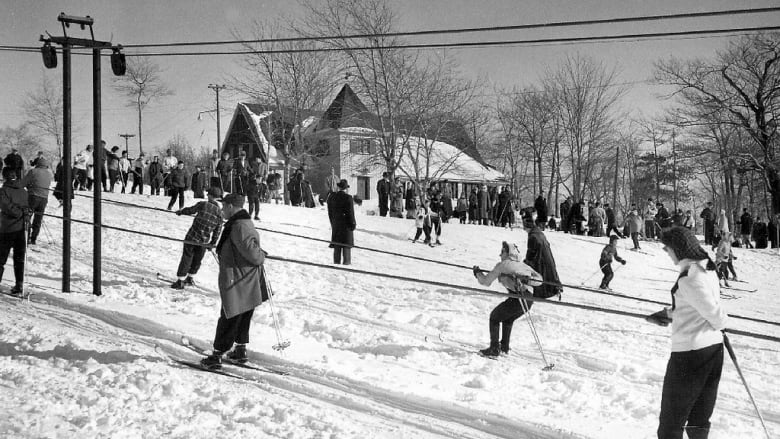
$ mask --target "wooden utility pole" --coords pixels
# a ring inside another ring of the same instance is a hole
[[[227,88],[225,85],[209,84],[208,87],[216,92],[216,111],[217,133],[217,150],[220,151],[221,149],[221,143],[220,122],[220,111],[219,94],[220,90]]]
[[[128,143],[128,139],[131,138],[135,137],[135,134],[123,133],[125,134],[120,133],[119,136],[124,138],[125,140],[126,146],[125,151],[127,151],[129,156]],[[140,152],[139,155],[140,157]]]
[[[677,173],[676,175],[677,163],[676,149],[675,138],[675,131],[673,128],[671,135],[672,152],[673,164],[673,200],[675,213],[677,211],[678,207],[677,180]]]
[[[612,208],[613,210],[617,209],[617,203],[618,185],[619,163],[620,149],[619,144],[616,148],[615,168],[614,181],[613,189]]]

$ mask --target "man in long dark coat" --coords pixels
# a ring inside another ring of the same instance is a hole
[[[543,277],[544,284],[539,286],[534,287],[533,297],[549,298],[556,295],[560,295],[562,288],[560,285],[553,285],[560,283],[554,258],[549,243],[540,227],[534,223],[533,219],[528,213],[523,219],[523,227],[528,233],[528,245],[526,256],[524,262]],[[531,302],[528,307],[530,308]]]
[[[703,220],[703,224],[705,240],[705,244],[710,245],[714,244],[715,217],[714,212],[712,212],[712,202],[708,202],[705,208],[701,212],[700,216]]]
[[[568,197],[560,206],[560,212],[562,224],[561,225],[561,229],[565,233],[569,233],[570,229],[570,221],[571,219],[569,214],[572,207],[571,198],[572,197]]]
[[[536,211],[537,215],[536,222],[540,227],[543,230],[547,223],[548,219],[548,209],[547,202],[542,193],[537,198],[534,203],[534,207]]]
[[[333,259],[335,264],[351,265],[351,249],[354,244],[353,232],[356,227],[356,223],[354,213],[354,204],[353,197],[345,192],[349,187],[348,181],[342,178],[337,185],[338,191],[328,199],[328,213],[332,231],[331,242],[330,247],[334,249]]]
[[[392,190],[392,184],[390,180],[390,172],[383,172],[383,178],[377,182],[376,190],[378,194],[378,203],[380,211],[380,216],[387,216],[389,208],[388,206],[389,196]]]

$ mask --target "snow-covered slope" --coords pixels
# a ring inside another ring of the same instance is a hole
[[[73,224],[72,294],[59,294],[61,262],[61,224],[51,217],[44,220],[56,241],[50,244],[42,231],[38,248],[29,253],[27,274],[35,292],[30,303],[0,294],[0,437],[212,438],[219,437],[362,438],[496,437],[519,438],[655,438],[662,380],[669,349],[668,329],[649,325],[642,320],[538,303],[531,310],[546,356],[556,367],[547,372],[524,318],[515,324],[511,354],[496,361],[474,354],[488,343],[487,317],[501,298],[467,291],[276,260],[267,262],[283,337],[292,343],[283,353],[271,348],[277,343],[268,303],[255,312],[249,348],[252,361],[290,371],[289,376],[239,370],[248,380],[239,380],[173,365],[168,356],[196,360],[199,356],[180,344],[183,337],[204,350],[210,346],[219,312],[215,261],[207,255],[197,279],[200,286],[179,292],[156,279],[156,271],[173,276],[182,250],[179,243],[105,229],[103,240],[103,297],[91,296],[92,227]],[[433,248],[408,241],[414,231],[413,221],[359,214],[356,245],[446,262],[450,266],[355,249],[351,268],[477,288],[470,270],[451,265],[491,267],[497,262],[502,239],[526,247],[527,235],[524,231],[445,223],[441,246]],[[779,255],[774,251],[735,249],[737,272],[756,292],[725,290],[724,305],[730,313],[778,321]],[[772,433],[780,436],[780,344],[732,335],[742,368]],[[628,265],[618,268],[612,287],[621,293],[666,302],[677,274],[658,243],[642,243],[647,255],[620,250]],[[711,439],[763,437],[761,427],[732,363],[725,365]],[[598,285],[598,257],[605,240],[547,232],[563,283]],[[183,239],[192,218],[105,203],[103,213],[105,224]],[[260,227],[326,240],[330,233],[325,210],[263,204]],[[260,231],[262,246],[274,257],[329,265],[332,251],[322,242]],[[640,313],[654,312],[658,306],[567,288],[563,300]],[[169,200],[159,197],[105,194],[105,198],[160,208]],[[731,327],[780,337],[780,326],[732,320]],[[74,218],[91,220],[91,198],[75,197]],[[3,285],[7,289],[13,277],[9,259]]]

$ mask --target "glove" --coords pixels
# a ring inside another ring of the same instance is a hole
[[[664,308],[664,309],[658,312],[651,314],[644,319],[648,322],[656,324],[660,326],[668,326],[668,324],[672,322],[672,318],[669,314],[668,309]]]
[[[621,262],[622,265],[625,265],[626,263],[625,259],[624,261],[623,259]]]
[[[475,277],[482,271],[479,267],[478,265],[474,265],[473,268],[473,273]]]

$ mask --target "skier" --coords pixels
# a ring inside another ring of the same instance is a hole
[[[604,203],[604,208],[607,220],[607,228],[606,235],[609,236],[613,230],[619,238],[625,238],[621,233],[616,226],[616,220],[615,215],[613,210],[608,203]]]
[[[202,366],[211,369],[221,369],[222,355],[229,351],[228,358],[239,363],[247,361],[246,345],[249,341],[249,330],[254,309],[269,297],[264,271],[262,267],[267,253],[261,248],[259,236],[249,215],[243,208],[245,200],[243,195],[231,193],[223,198],[222,215],[228,219],[216,247],[219,263],[218,282],[221,300],[220,315],[217,325],[212,354],[200,361]]]
[[[195,171],[191,177],[190,187],[193,192],[193,198],[204,199],[204,191],[206,183],[206,178],[205,173],[203,173],[200,166],[195,166]]]
[[[751,241],[751,236],[753,224],[753,220],[747,208],[743,208],[743,213],[740,218],[740,231],[742,236],[742,240],[746,248],[753,248]]]
[[[167,155],[163,159],[162,166],[163,184],[163,188],[164,196],[168,196],[171,195],[172,182],[171,181],[172,176],[170,174],[177,168],[179,161],[173,154],[171,148],[166,150]]]
[[[425,205],[421,207],[419,200],[415,200],[417,207],[415,215],[415,219],[416,233],[414,239],[411,241],[414,243],[418,240],[423,232],[425,233],[425,239],[423,243],[430,244],[431,234],[430,218],[428,212],[429,201],[427,199]]]
[[[720,306],[719,295],[720,291],[714,265],[692,231],[682,227],[673,227],[662,234],[661,241],[667,254],[681,272],[672,290],[672,306],[646,317],[648,321],[664,326],[672,323],[672,351],[667,366],[663,384],[661,407],[657,435],[659,439],[679,439],[685,430],[690,438],[703,439],[707,437],[710,427],[710,417],[714,409],[723,363],[723,336],[720,332],[726,327],[727,315]]]
[[[160,195],[160,188],[163,182],[164,178],[162,172],[162,166],[159,162],[159,157],[155,155],[152,160],[152,163],[149,165],[148,170],[150,182],[150,193],[154,195]]]
[[[625,221],[632,240],[634,246],[632,250],[637,251],[641,249],[638,238],[641,231],[642,225],[642,220],[639,216],[637,211],[634,207],[630,212]]]
[[[26,188],[29,196],[28,203],[34,214],[31,228],[29,229],[28,244],[35,245],[38,234],[39,234],[47,204],[49,192],[53,176],[49,168],[48,160],[44,157],[40,157],[36,159],[36,166],[27,173],[22,182],[22,186]]]
[[[184,167],[184,161],[179,161],[176,167],[172,169],[168,175],[168,185],[171,198],[167,210],[171,210],[178,197],[179,209],[184,208],[184,192],[187,186],[187,176]]]
[[[613,259],[622,264],[625,265],[626,261],[617,254],[616,242],[620,239],[616,236],[612,235],[609,240],[609,244],[605,246],[601,253],[599,264],[604,275],[599,288],[602,289],[609,290],[609,284],[614,277],[614,273],[611,266],[611,263]]]
[[[731,265],[731,270],[734,275],[734,280],[736,280],[736,275],[734,272],[732,261],[733,257],[731,241],[731,234],[728,232],[723,232],[721,239],[717,246],[716,253],[716,261],[717,272],[719,276],[724,282],[724,287],[729,287],[728,279],[729,269],[729,265]]]
[[[13,249],[13,263],[15,282],[10,294],[23,295],[24,269],[26,246],[26,240],[25,233],[29,223],[31,212],[28,206],[28,192],[23,188],[21,180],[17,176],[17,171],[15,167],[5,167],[2,172],[4,183],[0,191],[0,280],[1,280],[9,253]]]
[[[222,228],[223,219],[221,209],[217,202],[222,196],[222,190],[216,187],[212,187],[207,190],[207,201],[202,201],[192,206],[176,211],[177,216],[197,214],[186,236],[182,256],[177,271],[177,280],[172,284],[171,288],[180,290],[194,285],[194,277],[199,269],[207,247],[213,247],[216,243]]]
[[[136,189],[138,187],[139,195],[143,195],[143,181],[144,169],[147,165],[144,163],[145,155],[141,153],[138,158],[133,162],[133,167],[131,171],[133,174],[133,185],[131,189],[131,194],[135,194]]]
[[[520,252],[515,244],[509,244],[504,240],[500,254],[501,260],[491,271],[485,274],[476,264],[473,268],[474,276],[481,285],[489,286],[497,279],[511,293],[527,297],[534,295],[527,288],[541,285],[542,276],[526,264],[520,261]],[[514,321],[524,315],[530,308],[533,303],[522,299],[510,297],[494,308],[491,312],[489,320],[490,347],[479,351],[483,356],[496,357],[503,353],[508,353],[511,333]],[[501,332],[501,338],[499,342],[499,328]]]
[[[128,176],[131,171],[131,167],[132,163],[128,157],[127,151],[123,151],[119,160],[119,170],[121,181],[122,186],[121,193],[124,194],[126,193],[126,188],[128,184]]]
[[[524,262],[541,275],[545,285],[534,286],[534,297],[549,298],[556,295],[560,296],[562,289],[558,275],[555,261],[549,244],[542,230],[535,224],[530,212],[523,217],[523,227],[528,233],[528,239],[526,256]]]

